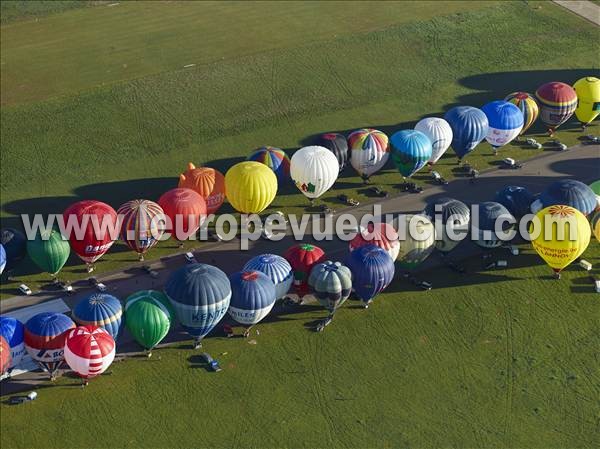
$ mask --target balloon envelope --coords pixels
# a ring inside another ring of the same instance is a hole
[[[308,281],[308,283],[315,296],[324,308],[332,314],[341,306],[350,295],[352,290],[352,275],[350,269],[338,262],[326,261],[327,262],[316,264],[312,269]]]
[[[582,124],[586,125],[593,121],[600,113],[600,79],[593,77],[585,77],[578,80],[573,86],[577,96],[578,100],[577,106],[575,110],[575,114],[577,118]]]
[[[3,336],[0,336],[0,375],[1,375],[8,371],[12,364],[12,360],[10,347],[8,343]]]
[[[91,326],[80,326],[68,332],[65,339],[64,356],[66,362],[71,369],[80,377],[87,379],[95,377],[103,373],[110,366],[114,359],[115,355],[115,341],[106,330],[100,327]]]
[[[95,326],[104,328],[116,341],[121,325],[123,312],[121,303],[118,298],[106,293],[94,293],[89,296],[79,301],[73,310],[73,318],[76,323],[81,326]]]
[[[577,106],[577,95],[574,89],[570,86],[561,82],[549,82],[539,87],[536,92],[536,97],[540,106],[540,117],[543,123],[547,125],[551,133],[558,127],[569,119],[574,112]]]
[[[595,210],[597,206],[597,201],[596,196],[590,187],[579,181],[572,179],[564,179],[552,183],[539,195],[539,202],[542,209],[552,205],[564,205],[572,207],[578,210],[586,216]]]
[[[27,241],[25,235],[20,231],[12,228],[2,229],[0,236],[0,242],[4,248],[5,256],[5,268],[3,269],[9,270],[13,269],[26,255],[26,243]]]
[[[370,223],[367,228],[361,228],[360,232],[350,241],[349,246],[350,252],[360,247],[368,245],[375,245],[385,250],[394,261],[397,259],[400,248],[400,244],[398,240],[398,234],[392,225],[388,223],[383,222],[381,223]]]
[[[31,358],[35,361],[46,371],[52,375],[54,374],[64,359],[64,343],[67,332],[76,326],[72,320],[64,314],[57,313],[43,312],[32,317],[25,323],[24,330],[24,340],[26,349]]]
[[[409,270],[413,269],[425,260],[433,251],[435,247],[435,229],[429,218],[423,215],[418,215],[409,214],[405,215],[400,215],[395,222],[397,230],[399,235],[400,249],[398,258],[399,266],[405,269]]]
[[[523,126],[520,133],[521,136],[530,128],[537,119],[539,115],[539,108],[536,99],[530,94],[526,92],[515,92],[508,95],[504,100],[517,106],[523,115]]]
[[[452,198],[442,197],[429,203],[423,211],[422,215],[427,216],[431,222],[435,224],[436,235],[435,248],[443,252],[448,252],[454,249],[468,234],[470,218],[470,209],[466,204],[458,200]]]
[[[346,259],[346,264],[352,272],[352,281],[354,290],[356,294],[363,302],[367,303],[371,301],[392,282],[395,272],[394,262],[388,253],[381,248],[373,245],[366,245],[358,248],[350,253]]]
[[[342,134],[336,133],[325,133],[320,135],[316,142],[316,145],[323,147],[331,151],[336,157],[338,161],[339,171],[341,172],[347,164],[349,157],[349,151],[347,139]]]
[[[230,168],[225,175],[227,198],[234,209],[241,213],[253,214],[254,213],[260,213],[270,205],[276,196],[278,187],[277,178],[273,171],[265,165],[254,161],[245,161],[237,164]]]
[[[288,181],[290,172],[290,160],[285,151],[279,148],[269,146],[265,146],[256,150],[246,159],[250,161],[255,161],[263,164],[270,168],[275,174],[278,181],[278,185],[282,185]]]
[[[284,255],[285,259],[289,262],[293,270],[294,278],[294,282],[293,283],[295,292],[299,295],[302,296],[308,293],[308,280],[312,266],[325,260],[325,254],[323,250],[317,246],[309,244],[298,244],[289,248]]]
[[[461,159],[473,151],[478,144],[484,139],[487,134],[488,128],[488,121],[484,112],[479,109],[468,106],[458,106],[451,109],[444,115],[444,119],[448,122],[452,130],[453,136],[451,145],[458,158]]]
[[[276,292],[276,299],[283,298],[290,290],[294,277],[292,267],[286,259],[280,256],[272,254],[264,254],[255,257],[248,261],[244,266],[242,271],[259,271],[268,276],[275,286]]]
[[[60,232],[56,228],[48,231],[46,230],[37,233],[35,239],[27,242],[27,251],[30,257],[37,266],[44,272],[55,275],[59,272],[68,260],[70,253],[70,246],[68,241],[64,240]]]
[[[165,293],[153,290],[145,290],[136,292],[128,297],[125,304],[125,324],[129,332],[138,343],[143,347],[148,350],[153,348],[162,341],[169,331],[174,318],[174,312]]]
[[[318,198],[333,186],[339,174],[339,167],[338,162],[333,153],[325,148],[317,146],[308,146],[300,149],[294,153],[291,159],[291,178],[296,186],[307,198],[312,199]]]
[[[431,142],[432,146],[432,154],[428,162],[430,164],[435,164],[447,150],[451,144],[453,135],[451,127],[446,120],[436,117],[428,117],[419,121],[415,126],[414,130],[421,132],[427,136]]]
[[[534,195],[524,187],[510,185],[496,193],[494,201],[501,204],[516,218],[520,218],[529,213],[532,204],[534,200]]]
[[[387,136],[381,131],[374,129],[367,128],[357,130],[351,133],[348,137],[348,144],[350,148],[351,158],[351,165],[361,177],[365,178],[369,177],[384,167],[388,160],[389,156],[389,141]]]
[[[500,246],[507,240],[502,240],[502,233],[506,233],[515,228],[516,221],[510,212],[501,204],[497,202],[483,202],[478,205],[478,210],[477,221],[474,225],[474,230],[476,233],[475,243],[484,248],[495,248]],[[515,220],[512,224],[504,219]],[[499,220],[504,220],[500,226]]]
[[[269,277],[265,274],[259,271],[243,271],[232,274],[229,278],[232,292],[230,306],[228,312],[231,317],[239,323],[248,326],[256,324],[266,317],[273,307],[276,299],[276,293],[275,286]]]
[[[405,177],[410,177],[424,166],[425,166],[432,156],[432,146],[431,142],[427,136],[419,131],[411,130],[401,130],[391,136],[392,158],[399,172]]]
[[[7,262],[6,253],[3,245],[1,243],[0,246],[0,275],[3,272]]]
[[[592,231],[594,235],[598,242],[600,242],[600,209],[597,209],[590,217],[590,222]]]
[[[505,145],[513,140],[520,134],[524,124],[524,118],[523,114],[518,107],[511,103],[506,101],[493,101],[483,106],[481,109],[485,114],[488,120],[488,131],[486,135],[486,140],[495,148]]]
[[[20,321],[14,318],[6,316],[0,316],[0,334],[5,338],[9,345],[11,353],[12,364],[11,367],[17,366],[20,362],[25,354],[24,333],[24,326]]]
[[[196,167],[193,163],[189,162],[187,171],[180,175],[178,187],[191,189],[195,191],[204,198],[207,208],[207,214],[212,214],[216,213],[223,203],[225,199],[225,179],[222,173],[215,169],[207,167]]]
[[[192,189],[186,188],[175,188],[166,192],[159,198],[158,203],[163,210],[166,217],[168,217],[171,223],[166,225],[164,230],[172,232],[174,237],[178,240],[182,241],[187,239],[192,236],[197,232],[207,215],[207,209],[206,202],[202,196]]]
[[[145,254],[147,251],[158,243],[164,232],[161,224],[164,219],[164,212],[161,206],[153,201],[142,199],[137,199],[126,202],[118,209],[117,213],[121,219],[120,237],[130,249],[141,255]]]

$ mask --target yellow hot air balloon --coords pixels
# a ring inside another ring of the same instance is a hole
[[[259,213],[268,207],[276,196],[278,186],[276,174],[267,166],[261,163],[252,161],[245,161],[232,166],[227,172],[225,176],[225,184],[226,196],[233,208],[242,213]]]
[[[578,258],[588,247],[591,235],[590,224],[584,215],[574,208],[563,205],[553,205],[541,210],[535,215],[535,219],[530,226],[531,241],[534,248],[543,260],[554,270],[558,277],[561,270]]]
[[[576,117],[581,123],[584,128],[600,114],[600,79],[593,77],[585,77],[578,80],[573,86],[578,98],[578,103],[575,112]]]

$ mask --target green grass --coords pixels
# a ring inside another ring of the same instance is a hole
[[[92,380],[84,391],[73,378],[63,378],[50,388],[40,388],[38,401],[18,407],[0,405],[2,420],[1,444],[2,448],[149,447],[281,448],[290,447],[342,447],[346,448],[397,447],[438,448],[595,448],[599,444],[597,429],[600,376],[594,362],[599,344],[597,298],[585,272],[576,267],[566,270],[561,281],[549,279],[549,271],[529,249],[516,258],[507,255],[511,269],[481,273],[478,259],[468,262],[472,273],[462,279],[442,268],[422,276],[435,284],[431,292],[414,291],[405,281],[397,280],[367,311],[344,305],[324,334],[316,334],[303,326],[325,315],[321,309],[278,316],[271,322],[261,324],[255,347],[243,339],[208,338],[204,348],[219,359],[225,370],[217,375],[192,366],[190,345],[155,351],[152,359],[132,359],[113,364],[112,375]],[[600,246],[592,246],[584,257],[600,264]]]
[[[21,0],[17,1],[13,0],[3,0],[0,4],[0,23],[6,24],[18,21],[31,20],[38,20],[47,16],[73,9],[106,4],[110,2],[104,1],[96,1],[74,0],[67,1],[51,0]]]

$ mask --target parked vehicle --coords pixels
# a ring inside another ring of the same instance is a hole
[[[19,292],[22,294],[27,296],[32,295],[32,292],[30,288],[25,284],[20,284],[18,287]]]

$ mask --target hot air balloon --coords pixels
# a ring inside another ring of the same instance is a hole
[[[432,146],[432,154],[427,163],[431,165],[435,164],[447,150],[451,144],[453,135],[451,127],[446,120],[436,117],[428,117],[419,121],[415,126],[414,130],[421,132],[427,136],[431,142]]]
[[[296,293],[301,298],[308,293],[308,280],[312,266],[325,260],[325,254],[323,250],[317,246],[309,244],[298,244],[289,248],[284,255],[285,259],[289,262],[293,270],[294,276],[293,286]]]
[[[73,310],[73,320],[80,326],[96,326],[104,328],[116,342],[119,331],[121,325],[123,312],[121,302],[115,297],[109,294],[103,293],[94,293],[89,296],[79,301]]]
[[[50,230],[44,230],[37,233],[35,239],[27,242],[27,251],[30,257],[37,266],[43,271],[55,277],[68,260],[70,253],[70,249],[69,242],[63,238],[60,232],[55,229]]]
[[[312,269],[309,276],[308,283],[314,295],[325,309],[329,312],[329,317],[316,328],[321,332],[332,320],[335,312],[346,300],[350,296],[352,289],[352,275],[350,269],[338,262],[328,261],[316,264]]]
[[[312,201],[320,196],[332,187],[338,177],[339,171],[338,161],[331,151],[319,146],[308,146],[300,149],[294,153],[291,159],[291,167],[290,171],[292,180],[298,189],[308,198]]]
[[[77,232],[72,231],[68,237],[73,250],[87,265],[88,271],[92,271],[92,264],[105,254],[113,244],[118,234],[117,214],[111,206],[102,202],[93,200],[85,200],[72,204],[63,214],[63,218],[66,226],[70,219],[72,224],[83,228],[83,238],[80,239]],[[96,230],[99,231],[97,235]]]
[[[286,259],[280,256],[272,254],[263,254],[253,258],[246,263],[243,268],[243,271],[251,271],[255,270],[263,273],[268,276],[275,286],[276,294],[276,299],[284,298],[290,290],[294,277],[292,267]]]
[[[4,374],[8,371],[11,366],[12,360],[10,348],[8,343],[3,336],[0,336],[0,375]]]
[[[593,77],[585,77],[578,80],[573,86],[573,88],[576,93],[578,100],[577,106],[575,110],[575,115],[584,128],[596,118],[600,113],[600,79]]]
[[[178,188],[189,188],[195,191],[202,196],[205,200],[207,208],[207,214],[212,214],[216,213],[223,203],[225,199],[225,179],[222,173],[215,169],[207,167],[196,167],[193,163],[189,162],[187,171],[180,175]]]
[[[534,200],[534,196],[530,191],[523,187],[510,185],[496,193],[494,201],[501,204],[516,218],[521,218],[531,212],[529,211]]]
[[[539,87],[536,92],[536,97],[540,106],[540,116],[543,123],[547,125],[549,135],[552,136],[557,128],[571,117],[577,106],[577,95],[574,89],[565,83],[559,82],[549,82]]]
[[[393,134],[391,138],[392,154],[392,160],[403,177],[410,177],[424,166],[425,166],[432,156],[432,146],[431,142],[427,136],[419,131],[411,130],[402,130]]]
[[[597,180],[589,185],[589,186],[592,190],[596,196],[597,202],[597,209],[600,208],[600,180]]]
[[[323,147],[331,151],[337,157],[340,173],[345,167],[349,158],[349,151],[347,139],[342,134],[336,133],[326,133],[319,136],[315,145]]]
[[[4,247],[1,243],[0,246],[0,276],[3,272],[7,262],[6,253]]]
[[[346,264],[352,272],[352,277],[354,292],[363,302],[366,309],[374,298],[386,288],[392,282],[395,272],[395,265],[389,254],[379,247],[372,245],[366,245],[356,249],[349,254],[346,259]]]
[[[515,228],[516,221],[510,213],[502,204],[495,202],[484,202],[477,205],[478,209],[477,222],[474,223],[473,229],[476,234],[475,243],[479,246],[486,249],[499,247],[506,241],[501,238],[503,233],[507,233]],[[501,228],[498,220],[503,220]],[[505,220],[513,220],[512,224]]]
[[[533,124],[537,119],[539,115],[539,108],[535,97],[528,93],[524,92],[515,92],[508,95],[504,100],[517,106],[523,115],[524,123],[519,135],[523,135]]]
[[[444,119],[449,123],[453,133],[452,143],[451,145],[460,162],[467,154],[472,152],[479,143],[484,139],[487,134],[488,128],[488,121],[484,112],[479,109],[469,106],[458,106],[451,109],[444,115]]]
[[[5,252],[5,270],[13,270],[17,264],[26,256],[26,243],[27,241],[25,235],[20,231],[12,228],[2,229],[0,236],[0,240]]]
[[[287,154],[282,149],[269,146],[264,146],[254,151],[247,159],[249,161],[255,161],[263,164],[270,168],[274,172],[277,177],[278,185],[283,185],[289,180],[290,168],[290,160]]]
[[[349,246],[350,251],[366,245],[375,245],[385,250],[395,262],[397,258],[400,250],[400,244],[398,240],[398,234],[392,225],[384,222],[374,224],[370,222],[367,228],[361,228],[360,232],[350,241]]]
[[[26,323],[24,329],[24,337],[25,347],[28,353],[35,362],[54,379],[56,372],[64,359],[64,343],[67,332],[76,326],[72,320],[64,314],[56,313],[45,312],[32,316]]]
[[[139,260],[143,262],[145,253],[159,242],[164,232],[164,212],[161,206],[153,201],[141,199],[137,199],[126,202],[118,209],[117,213],[121,220],[120,236],[127,246],[139,255]]]
[[[87,326],[79,326],[69,331],[65,339],[64,353],[64,357],[67,364],[78,376],[86,380],[83,384],[87,384],[87,380],[97,376],[103,373],[112,363],[115,357],[116,349],[115,341],[107,331],[100,327],[91,325]]]
[[[11,368],[19,365],[25,353],[24,332],[24,326],[20,321],[14,318],[6,316],[0,316],[0,335],[2,335],[8,343],[10,348],[12,363]]]
[[[166,283],[165,292],[169,299],[183,328],[194,338],[196,348],[201,346],[201,341],[217,324],[225,314],[229,306],[231,297],[231,288],[229,280],[225,273],[216,267],[204,264],[190,264],[173,272]]]
[[[272,202],[276,196],[278,187],[277,178],[272,170],[263,164],[252,161],[247,161],[236,164],[227,171],[225,178],[227,197],[233,208],[239,212],[249,214],[258,214],[268,207]]]
[[[398,258],[399,266],[406,270],[412,270],[426,259],[433,251],[435,247],[435,230],[433,225],[429,219],[423,215],[416,215],[409,214],[405,215],[400,215],[395,221],[396,226],[399,235],[400,249]]]
[[[559,272],[583,254],[589,244],[591,233],[589,224],[585,216],[574,208],[563,205],[553,205],[539,211],[530,226],[531,241],[534,248],[540,256],[556,273],[556,277],[560,277]]]
[[[231,297],[230,306],[228,312],[233,319],[242,325],[246,326],[245,337],[249,335],[250,328],[259,322],[268,315],[276,301],[276,294],[275,285],[267,275],[259,271],[242,271],[232,274],[229,278],[231,286]]]
[[[517,137],[520,133],[524,124],[524,117],[518,106],[506,101],[493,101],[483,106],[481,109],[485,114],[488,120],[488,131],[485,138],[492,147],[495,154],[499,147],[506,145]]]
[[[429,203],[421,214],[427,216],[434,225],[436,235],[435,248],[444,253],[451,251],[468,235],[470,218],[470,209],[466,204],[458,200],[452,198],[442,197]]]
[[[387,135],[380,131],[375,129],[366,128],[357,130],[351,133],[348,137],[348,144],[350,148],[351,157],[350,161],[352,166],[365,182],[368,181],[369,177],[384,167],[388,160],[389,156],[389,141]]]
[[[590,222],[592,231],[598,242],[600,242],[600,209],[597,210],[591,214],[590,218]]]
[[[165,216],[169,219],[165,230],[172,232],[175,238],[180,241],[184,241],[194,235],[199,229],[207,215],[207,209],[206,202],[202,196],[192,189],[186,188],[176,188],[168,191],[161,196],[158,201],[159,206],[163,209]]]
[[[125,305],[125,324],[129,332],[138,343],[148,351],[148,356],[151,356],[151,350],[162,341],[169,331],[174,318],[174,312],[170,303],[166,295],[162,292],[151,290],[145,290],[136,292],[127,298]]]
[[[538,199],[532,203],[531,210],[535,213],[542,209],[552,205],[564,205],[572,207],[578,210],[586,216],[595,210],[597,206],[596,196],[591,188],[579,181],[571,179],[564,179],[552,183],[541,193]]]

